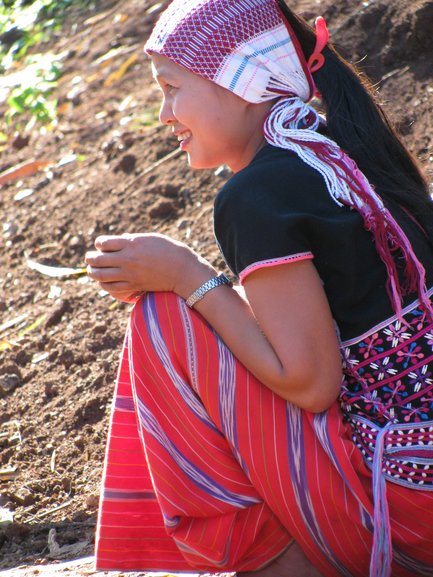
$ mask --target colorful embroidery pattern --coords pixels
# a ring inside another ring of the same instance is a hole
[[[386,478],[396,483],[425,490],[433,490],[433,420],[421,426],[412,424],[406,425],[397,424],[390,427],[385,434],[383,445],[382,472]],[[372,467],[374,452],[377,448],[377,441],[380,429],[372,427],[371,423],[362,418],[352,417],[350,422],[354,430],[353,440],[362,453],[368,465]]]
[[[340,398],[343,410],[349,417],[353,414],[364,416],[380,426],[384,426],[387,422],[418,423],[429,420],[433,412],[433,324],[429,321],[424,323],[422,311],[415,307],[404,314],[403,321],[393,318],[387,326],[376,328],[375,332],[363,337],[358,341],[342,348],[345,380]]]
[[[400,484],[417,485],[424,489],[433,488],[433,420],[433,328],[431,320],[424,320],[425,316],[416,303],[412,309],[406,310],[402,320],[391,318],[389,323],[375,328],[373,332],[342,346],[344,379],[340,400],[343,411],[353,428],[353,439],[369,465],[373,462],[377,436],[384,427],[388,429],[384,438],[384,455],[382,461],[382,472],[391,480]]]

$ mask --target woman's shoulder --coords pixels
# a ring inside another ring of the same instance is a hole
[[[249,165],[237,173],[230,179],[228,183],[230,187],[235,187],[243,184],[246,182],[262,182],[263,178],[268,183],[281,183],[281,177],[290,177],[296,180],[316,180],[322,184],[323,180],[316,170],[304,162],[298,155],[291,151],[276,147],[268,144],[259,151]]]
[[[329,196],[324,179],[319,172],[307,164],[293,152],[266,144],[256,155],[249,165],[231,177],[222,188],[217,196],[215,204],[216,209],[226,203],[238,205],[246,203],[250,206],[252,201],[256,202],[258,207],[263,201],[268,205],[274,203],[280,206],[282,202],[286,206],[304,206],[333,203]]]

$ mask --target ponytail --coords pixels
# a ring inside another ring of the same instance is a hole
[[[397,204],[412,214],[427,234],[433,248],[433,203],[430,197],[428,184],[417,162],[402,142],[383,111],[376,101],[372,85],[363,74],[345,60],[332,46],[328,45],[322,52],[326,63],[314,75],[314,80],[326,110],[328,134],[355,162],[380,195],[386,204],[393,205]],[[295,33],[307,60],[314,50],[316,39],[315,30],[289,9],[283,0],[277,0],[277,4]]]

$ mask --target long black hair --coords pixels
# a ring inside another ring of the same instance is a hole
[[[429,193],[429,187],[418,163],[402,142],[383,110],[377,102],[374,90],[371,83],[363,73],[359,71],[339,54],[335,48],[328,44],[324,50],[325,65],[314,74],[315,84],[321,95],[326,112],[328,134],[356,163],[380,195],[387,205],[397,204],[412,215],[428,235],[431,244],[433,247],[433,203]],[[291,11],[283,0],[276,0],[281,11],[294,31],[307,60],[314,50],[316,41],[315,31],[305,20]]]

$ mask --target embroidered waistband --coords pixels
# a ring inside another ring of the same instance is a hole
[[[380,428],[365,418],[355,415],[350,415],[349,421],[353,429],[353,440],[362,453],[368,466],[372,469],[376,452],[380,452],[382,456],[381,461],[381,471],[385,478],[395,483],[424,490],[433,490],[433,421],[420,423],[396,424],[390,423],[384,428]],[[380,439],[381,447],[377,446]]]
[[[353,429],[353,440],[362,453],[365,461],[372,471],[372,479],[374,506],[374,528],[373,543],[370,567],[370,577],[389,577],[391,573],[392,550],[391,531],[386,493],[386,480],[414,489],[433,490],[433,421],[419,423],[409,423],[405,424],[389,422],[384,427],[380,427],[365,418],[355,415],[350,415],[349,421]]]

